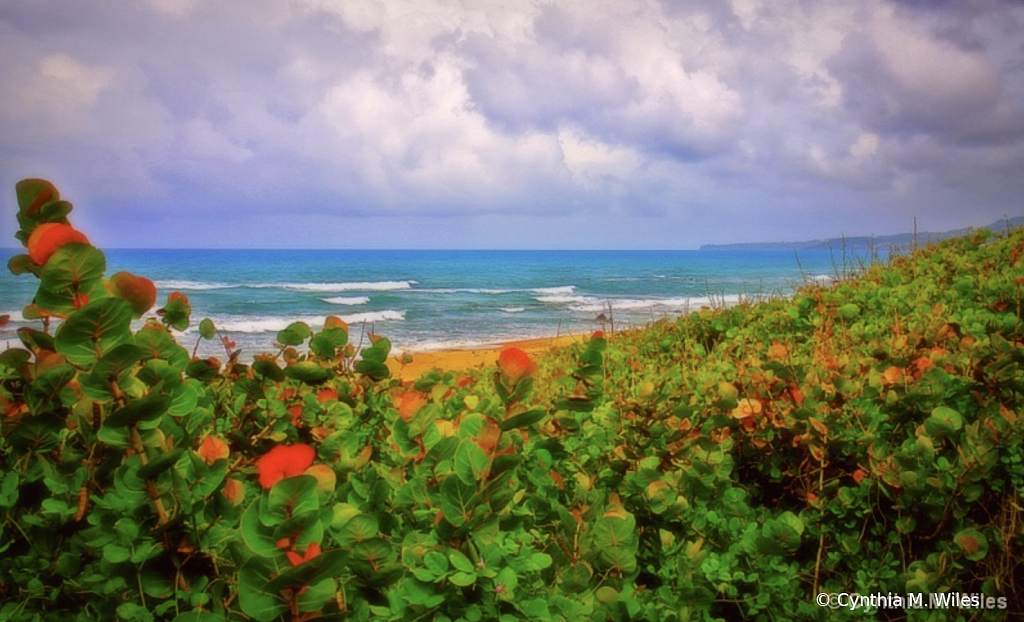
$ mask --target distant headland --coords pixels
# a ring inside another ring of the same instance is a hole
[[[922,245],[968,234],[973,228],[963,228],[944,232],[927,232],[907,233],[883,236],[867,236],[845,237],[795,242],[769,242],[718,244],[708,244],[700,246],[700,250],[718,251],[723,250],[779,250],[790,251],[813,250],[842,250],[857,251],[899,249],[911,248],[915,244]],[[998,220],[986,227],[991,230],[998,231],[1007,228],[1013,228],[1024,226],[1024,216]]]

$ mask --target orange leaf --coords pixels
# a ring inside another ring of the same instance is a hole
[[[282,479],[302,474],[312,464],[315,457],[315,452],[313,448],[303,443],[289,446],[280,445],[275,447],[259,458],[256,462],[260,485],[267,490]]]
[[[330,401],[337,401],[339,397],[337,391],[331,388],[326,388],[319,391],[317,395],[317,399],[318,403],[322,403]]]
[[[297,404],[287,408],[287,412],[292,416],[292,425],[297,426],[300,422],[303,412],[303,408],[301,404]]]
[[[313,477],[317,480],[317,489],[324,492],[333,492],[337,483],[337,476],[333,469],[329,466],[324,464],[316,464],[311,466],[304,471],[304,475],[309,475]]]
[[[228,458],[230,454],[230,449],[227,443],[221,438],[216,436],[208,435],[203,438],[197,451],[201,459],[209,465],[211,465],[218,460]]]
[[[245,489],[243,484],[236,479],[230,478],[225,481],[225,483],[222,492],[226,500],[234,506],[240,505],[245,496]]]
[[[349,328],[348,324],[340,318],[332,315],[327,317],[325,321],[325,329],[341,328],[348,332]]]
[[[537,371],[537,365],[524,350],[516,347],[502,349],[497,363],[502,376],[511,384],[515,384],[525,378],[533,376]]]
[[[114,296],[126,300],[130,305],[136,317],[143,315],[156,303],[157,291],[153,282],[146,278],[133,275],[122,271],[111,276],[109,280],[109,289]]]
[[[292,550],[287,552],[287,557],[289,561],[293,566],[297,566],[317,557],[321,554],[321,548],[319,543],[314,542],[309,545],[302,556]]]
[[[89,244],[88,238],[70,225],[61,223],[44,223],[37,226],[33,231],[26,244],[30,258],[37,265],[45,265],[50,257],[65,244],[78,243]]]
[[[421,408],[427,404],[426,398],[421,394],[417,392],[406,392],[399,397],[399,401],[398,410],[401,417],[405,422],[409,422]]]

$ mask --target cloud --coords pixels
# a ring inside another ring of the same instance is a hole
[[[916,134],[929,135],[943,142],[962,144],[988,144],[1020,139],[1024,126],[1024,113],[1010,98],[1001,76],[982,50],[967,48],[934,36],[923,24],[902,18],[890,7],[880,7],[871,16],[864,31],[848,38],[842,51],[831,64],[844,83],[844,102],[849,111],[867,126],[878,131],[906,136]]]
[[[274,218],[347,223],[397,221],[406,226],[470,232],[480,244],[513,245],[560,238],[540,231],[549,223],[585,218],[588,239],[643,247],[658,229],[665,244],[695,245],[728,222],[736,238],[799,230],[811,237],[851,232],[871,221],[891,228],[932,212],[951,227],[1016,209],[1024,145],[1024,7],[1014,2],[928,3],[879,0],[800,2],[683,0],[637,3],[630,0],[449,3],[441,0],[314,0],[204,3],[187,0],[72,3],[18,0],[0,7],[0,133],[0,182],[9,188],[19,176],[48,175],[79,201],[98,205],[114,236],[130,234],[118,223],[131,213],[148,222],[130,236],[160,233],[151,223],[169,216],[211,224],[257,222],[249,239],[256,245],[273,243]],[[600,230],[610,218],[617,224],[603,239]]]

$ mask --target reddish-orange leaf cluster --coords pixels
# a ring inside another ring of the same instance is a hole
[[[427,402],[426,398],[419,392],[407,392],[399,396],[398,410],[403,421],[407,422],[411,421],[413,417]]]
[[[259,458],[256,462],[260,485],[265,489],[269,489],[282,479],[303,474],[306,469],[312,464],[315,457],[315,450],[308,445],[302,444],[288,446],[280,445],[275,447]]]
[[[330,401],[336,401],[340,398],[336,390],[332,388],[326,388],[321,390],[317,394],[317,399],[318,403],[324,403]]]
[[[296,551],[289,551],[285,554],[293,567],[298,566],[319,556],[322,553],[320,544],[314,542],[309,545],[301,557]]]
[[[203,438],[200,443],[197,451],[201,459],[209,465],[211,465],[218,460],[228,458],[230,454],[230,450],[228,444],[220,437],[208,435]]]
[[[537,365],[526,352],[519,348],[515,347],[510,347],[502,350],[499,356],[498,363],[498,367],[505,380],[510,384],[515,384],[524,379],[533,376],[537,371]]]
[[[45,223],[37,226],[32,232],[27,242],[28,253],[32,261],[37,265],[45,265],[51,256],[64,245],[72,243],[90,244],[88,238],[70,225],[61,223]]]
[[[287,412],[291,415],[292,419],[292,425],[297,426],[301,420],[303,412],[303,406],[300,404],[296,404],[287,408]]]
[[[244,499],[245,495],[245,489],[243,484],[239,480],[231,478],[226,479],[222,493],[227,501],[234,506],[238,506]]]

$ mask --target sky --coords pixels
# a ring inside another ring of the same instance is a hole
[[[14,246],[15,181],[27,177],[48,177],[76,207],[71,220],[100,247],[289,248],[500,248],[689,249],[707,243],[782,241],[953,229],[1024,215],[1024,3],[1020,0],[404,0],[0,0],[0,186],[3,190],[0,246]]]

